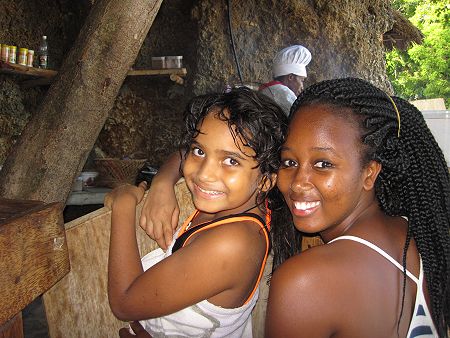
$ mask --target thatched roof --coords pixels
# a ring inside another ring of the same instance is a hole
[[[396,48],[403,51],[407,50],[413,43],[421,44],[423,40],[423,35],[420,30],[416,27],[405,17],[397,10],[393,10],[393,25],[392,29],[388,31],[383,34],[383,42],[386,48],[389,50]]]

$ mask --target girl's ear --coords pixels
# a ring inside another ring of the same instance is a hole
[[[275,173],[274,173],[267,175],[268,174],[263,175],[260,182],[258,186],[258,189],[263,192],[265,192],[271,190],[276,184],[277,174]]]
[[[367,190],[371,190],[374,188],[375,182],[380,172],[382,167],[381,163],[377,162],[378,161],[371,160],[367,166],[364,170],[364,188]]]

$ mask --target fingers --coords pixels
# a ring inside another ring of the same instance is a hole
[[[154,220],[156,221],[152,223],[153,227],[152,231],[153,237],[153,238],[163,250],[167,250],[168,246],[165,240],[165,230],[167,227],[164,223],[159,220]],[[165,216],[160,216],[163,217]],[[170,246],[170,241],[169,244]]]
[[[152,338],[152,337],[142,326],[138,321],[133,321],[135,322],[130,322],[129,324],[134,333],[133,335],[130,331],[129,328],[125,327],[120,329],[119,332],[119,337],[122,338]]]
[[[122,338],[136,338],[136,336],[130,333],[128,328],[124,327],[119,330],[119,337]]]
[[[139,337],[151,337],[151,336],[142,326],[139,321],[134,321],[130,323],[130,325],[134,333]]]
[[[178,206],[177,204],[172,213],[171,225],[174,230],[177,228],[178,224],[180,211]]]
[[[172,242],[173,238],[173,230],[170,224],[166,224],[166,225],[163,229],[163,236],[162,241],[163,241],[166,248],[165,250],[169,247]]]

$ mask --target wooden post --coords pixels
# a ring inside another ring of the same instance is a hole
[[[70,193],[72,184],[81,170],[114,103],[115,98],[137,55],[163,0],[96,0],[76,41],[64,62],[41,105],[28,124],[5,162],[0,174],[0,197],[40,200],[46,202],[65,201]]]

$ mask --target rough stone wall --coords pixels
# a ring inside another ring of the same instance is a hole
[[[50,53],[49,60],[49,68],[58,69],[62,62],[64,56],[74,42],[79,31],[90,8],[88,2],[65,0],[45,0],[39,1],[17,0],[15,1],[1,1],[0,8],[0,20],[1,24],[0,37],[0,43],[17,46],[17,48],[23,47],[37,51],[42,35],[47,35]],[[22,76],[0,74],[0,165],[3,163],[13,143],[17,140],[30,117],[36,110],[47,90],[46,86],[40,87],[24,88],[23,81],[30,78]]]
[[[271,61],[277,51],[292,44],[302,44],[312,52],[312,61],[307,68],[308,74],[306,85],[326,79],[348,76],[356,76],[364,78],[390,91],[391,87],[386,77],[382,36],[392,25],[391,9],[389,0],[337,0],[333,1],[321,0],[310,1],[304,0],[265,0],[261,1],[231,1],[231,13],[235,44],[244,83],[263,83],[271,79]],[[202,92],[206,89],[220,87],[225,83],[239,83],[239,79],[230,45],[228,32],[226,2],[200,1],[194,10],[199,22],[198,72],[194,75],[195,92]]]
[[[185,83],[181,86],[169,80],[168,76],[153,76],[127,77],[107,121],[95,144],[109,156],[116,157],[130,156],[145,157],[155,166],[160,165],[166,156],[175,150],[176,139],[180,132],[182,112],[187,102],[193,95],[215,90],[222,90],[226,84],[236,85],[240,83],[232,52],[228,27],[227,1],[205,0],[164,0],[133,68],[144,69],[151,67],[151,56],[172,55],[182,55],[188,72]],[[382,34],[393,27],[390,0],[231,0],[231,16],[236,50],[244,83],[256,86],[271,79],[271,61],[276,51],[291,44],[303,44],[311,50],[313,59],[308,68],[308,77],[306,85],[325,79],[347,76],[356,76],[365,78],[387,90],[392,91],[385,72]],[[5,29],[0,30],[0,42],[37,49],[41,35],[48,34],[52,68],[58,69],[65,55],[75,40],[91,5],[90,0],[43,0],[38,2],[26,0],[17,0],[3,4],[5,10],[0,10],[0,21]],[[22,88],[23,77],[0,74],[0,166],[7,155],[11,145],[20,134],[28,119],[42,100],[46,92],[47,87]]]

